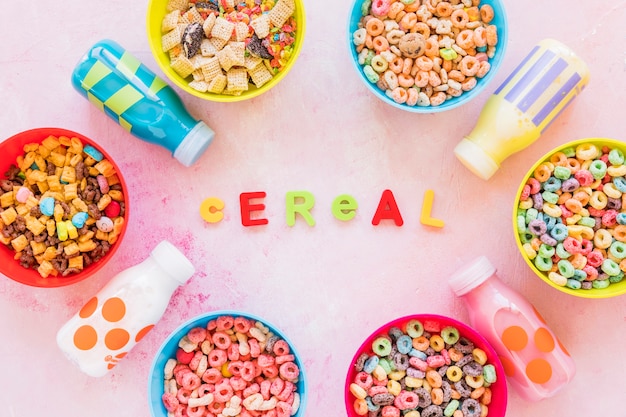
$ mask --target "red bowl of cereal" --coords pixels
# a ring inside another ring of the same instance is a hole
[[[20,283],[37,287],[60,287],[84,280],[100,269],[113,256],[125,234],[128,216],[128,191],[121,172],[111,157],[93,140],[73,131],[57,128],[39,128],[21,132],[0,143],[0,273]]]
[[[258,416],[265,415],[302,417],[305,413],[307,394],[305,371],[302,360],[291,343],[278,328],[251,314],[224,310],[199,315],[186,321],[169,335],[158,350],[151,367],[148,385],[148,398],[151,417],[166,417],[170,415],[205,416],[222,415],[226,416],[253,415]]]
[[[302,48],[305,30],[305,19],[304,2],[300,0],[248,0],[244,1],[224,0],[150,0],[147,13],[147,29],[150,48],[160,68],[173,83],[186,92],[206,100],[222,102],[232,102],[253,98],[271,89],[283,79],[293,66]]]
[[[441,417],[445,416],[462,417],[479,417],[486,414],[493,417],[505,417],[508,396],[504,370],[496,352],[485,339],[472,328],[456,320],[444,316],[428,314],[418,314],[399,318],[382,326],[371,334],[358,349],[350,364],[345,383],[345,404],[348,417],[359,417],[372,412],[391,417]]]
[[[425,113],[439,112],[455,108],[470,101],[483,91],[498,71],[504,57],[508,39],[508,24],[502,0],[464,0],[455,2],[402,0],[354,0],[348,26],[348,40],[352,61],[361,80],[376,97],[393,106],[410,112]]]

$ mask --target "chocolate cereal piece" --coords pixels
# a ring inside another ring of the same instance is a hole
[[[413,391],[418,397],[419,398],[418,407],[425,408],[426,408],[431,405],[432,401],[430,393],[424,388],[420,387],[421,388],[418,388]]]
[[[259,37],[254,33],[251,37],[249,42],[246,48],[250,53],[263,59],[272,59],[273,57],[269,52],[267,48],[263,44],[263,43]]]
[[[215,1],[197,2],[195,5],[196,9],[201,13],[209,13],[215,11],[215,12],[219,12],[219,6],[217,2],[217,0],[213,0]]]
[[[188,59],[193,57],[199,51],[200,47],[203,37],[204,31],[202,25],[199,23],[191,23],[184,30],[182,38],[182,42],[183,48]]]
[[[427,407],[420,413],[421,417],[443,417],[443,409],[439,406],[435,405],[431,405]],[[468,417],[465,415],[464,413],[464,417]]]
[[[479,417],[481,414],[481,408],[480,404],[476,399],[468,398],[463,401],[461,408],[464,417]],[[424,414],[421,415],[424,416]]]
[[[474,361],[473,361],[462,367],[463,372],[468,375],[474,377],[478,377],[476,376],[482,375],[483,369],[482,365]]]
[[[466,354],[471,353],[474,348],[474,344],[468,339],[464,337],[461,337],[457,343],[454,346],[455,349],[464,354]]]
[[[393,394],[387,393],[379,393],[381,394],[377,394],[372,397],[372,403],[375,405],[383,406],[390,405],[394,403],[395,397]]]
[[[368,356],[366,353],[362,353],[357,359],[355,365],[354,364],[356,372],[361,372],[363,369],[365,363],[368,358]]]

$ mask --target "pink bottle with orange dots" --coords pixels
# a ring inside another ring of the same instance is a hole
[[[171,296],[179,286],[185,284],[195,271],[193,265],[177,248],[167,241],[162,241],[155,247],[146,260],[119,273],[108,282],[97,295],[91,298],[57,333],[57,344],[67,357],[85,373],[94,377],[103,376],[117,364],[154,326],[160,319],[168,306]]]
[[[449,283],[454,292],[463,299],[467,308],[471,324],[491,344],[498,354],[509,382],[524,399],[531,401],[536,401],[553,396],[575,376],[575,364],[567,351],[532,304],[521,295],[506,285],[498,278],[495,268],[485,256],[476,259],[458,271],[450,278]]]

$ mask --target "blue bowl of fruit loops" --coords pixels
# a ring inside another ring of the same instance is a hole
[[[390,417],[478,417],[488,415],[492,417],[505,417],[507,402],[507,387],[503,368],[497,354],[485,339],[469,326],[448,317],[428,314],[418,314],[399,318],[390,322],[373,332],[358,349],[350,365],[346,378],[344,398],[348,417],[371,415]]]
[[[170,415],[203,416],[303,416],[306,404],[307,390],[303,364],[293,346],[279,330],[265,321],[250,314],[232,311],[219,311],[199,315],[184,323],[170,334],[159,349],[152,363],[148,388],[150,410],[152,417],[165,417]]]
[[[118,249],[125,234],[129,212],[127,187],[121,172],[109,154],[93,140],[73,131],[57,128],[39,128],[18,133],[0,143],[0,243],[0,273],[20,283],[32,286],[50,288],[65,286],[87,279],[105,265]]]
[[[473,99],[487,86],[499,69],[504,56],[508,38],[508,30],[504,6],[500,0],[453,0],[449,2],[433,0],[354,0],[349,21],[348,39],[353,63],[362,81],[375,96],[394,107],[413,112],[430,113],[453,109]]]
[[[302,0],[246,0],[242,1],[228,0],[150,0],[147,15],[148,40],[153,54],[158,64],[167,77],[183,90],[195,96],[211,101],[228,102],[243,100],[255,97],[270,89],[283,79],[293,66],[302,48],[305,29],[305,14]]]
[[[523,258],[536,275],[552,287],[571,295],[587,298],[608,298],[626,293],[626,198],[626,144],[621,141],[605,138],[587,138],[566,143],[552,150],[537,161],[524,177],[516,195],[513,211],[513,227],[516,241]]]

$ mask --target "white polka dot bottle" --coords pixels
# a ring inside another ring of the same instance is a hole
[[[95,377],[103,376],[117,364],[154,326],[161,318],[167,307],[174,291],[181,285],[185,284],[195,271],[193,265],[177,248],[167,241],[162,241],[155,247],[146,260],[119,273],[108,282],[99,293],[90,299],[57,333],[57,344],[67,357],[85,373]]]
[[[509,382],[524,399],[531,401],[536,401],[553,396],[575,376],[575,364],[567,351],[532,304],[520,294],[504,284],[498,277],[495,268],[484,255],[458,271],[450,278],[449,283],[453,290],[466,304],[471,324],[491,344],[498,354]]]

